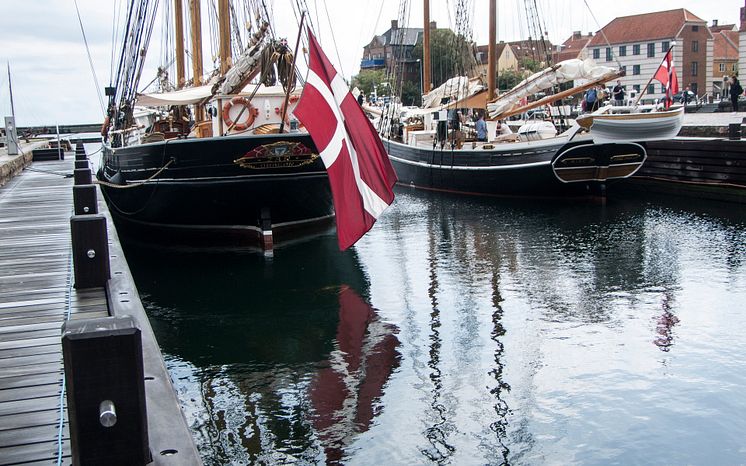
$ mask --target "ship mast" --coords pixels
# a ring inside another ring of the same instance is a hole
[[[424,17],[423,40],[423,94],[428,94],[431,89],[431,66],[430,43],[430,17],[429,0],[424,0]]]
[[[203,73],[202,62],[201,26],[201,19],[200,0],[190,0],[191,35],[192,55],[193,87],[201,85],[201,78]],[[204,120],[204,111],[198,104],[195,109],[195,123]]]
[[[220,74],[224,76],[230,68],[232,63],[231,44],[230,12],[229,7],[229,0],[218,0],[219,43],[220,65]]]
[[[494,99],[496,95],[495,91],[496,71],[496,0],[490,0],[489,7],[489,33],[488,56],[487,82],[488,88],[487,101]]]
[[[186,81],[185,77],[184,44],[184,30],[182,0],[174,0],[175,32],[175,44],[176,48],[175,52],[177,80],[177,90],[183,87]]]

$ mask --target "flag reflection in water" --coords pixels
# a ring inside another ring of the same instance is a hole
[[[394,369],[399,366],[400,356],[397,350],[399,342],[396,336],[398,330],[395,325],[382,322],[376,311],[352,289],[344,286],[339,294],[340,312],[337,333],[337,347],[330,355],[327,366],[318,371],[310,385],[310,397],[313,408],[311,420],[326,454],[328,463],[337,463],[342,457],[344,448],[352,442],[357,434],[367,431],[376,415],[380,414],[382,406],[376,404],[383,393],[384,387]]]

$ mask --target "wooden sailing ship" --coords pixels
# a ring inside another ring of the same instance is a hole
[[[230,0],[218,0],[218,21],[220,28],[220,68],[214,81],[203,83],[200,1],[189,1],[189,16],[191,20],[192,80],[187,86],[184,62],[184,0],[173,0],[177,78],[175,91],[150,94],[135,93],[145,55],[130,52],[146,49],[155,8],[150,0],[137,4],[131,2],[125,19],[130,26],[123,37],[122,52],[115,85],[107,89],[109,112],[103,128],[104,152],[98,176],[105,196],[117,220],[126,226],[168,238],[177,234],[181,237],[214,243],[229,238],[272,246],[274,242],[320,226],[330,225],[334,215],[332,198],[326,170],[309,135],[298,127],[293,112],[299,93],[296,89],[295,53],[286,42],[270,38],[266,18],[259,22],[243,54],[234,59],[231,55]],[[277,85],[267,78],[277,73]]]
[[[493,119],[502,119],[552,102],[590,87],[615,79],[621,73],[601,67],[586,73],[583,63],[570,63],[569,67],[581,69],[577,76],[587,79],[587,84],[525,105],[518,104],[522,98],[539,91],[541,80],[551,81],[563,65],[557,65],[529,78],[504,95],[495,96],[496,0],[490,0],[487,89],[477,93],[457,96],[456,101],[418,112],[423,115],[423,128],[416,132],[403,131],[399,134],[384,125],[384,143],[401,183],[418,188],[481,195],[562,196],[604,195],[607,182],[628,177],[635,173],[646,160],[645,148],[633,134],[602,140],[594,138],[593,130],[577,125],[558,135],[550,122],[536,123],[527,133],[507,139],[491,136],[484,142],[466,140],[464,144],[458,144],[446,119],[448,111],[460,108],[484,112],[501,99],[509,103],[490,115]],[[423,36],[423,94],[430,92],[430,73],[429,28],[425,26]],[[650,139],[668,137],[658,128],[651,128]],[[429,25],[429,1],[424,0],[425,25]],[[551,130],[548,138],[539,133],[548,126]]]

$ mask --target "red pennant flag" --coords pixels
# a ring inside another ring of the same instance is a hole
[[[679,92],[678,80],[673,61],[672,51],[670,48],[655,74],[654,79],[658,80],[665,88],[665,108],[669,108],[673,102],[673,95]]]
[[[382,213],[394,200],[393,187],[397,178],[379,136],[343,80],[321,49],[313,35],[309,32],[309,74],[300,100],[294,112],[311,136],[327,169],[334,201],[339,246],[342,251],[349,248],[368,231]]]

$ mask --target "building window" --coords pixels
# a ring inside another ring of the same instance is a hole
[[[641,86],[638,84],[634,84],[633,86],[633,90],[637,92],[638,94],[640,91]]]
[[[599,59],[600,57],[600,49],[593,49],[593,58],[595,59]]]
[[[698,41],[694,40],[691,44],[691,48],[692,52],[698,52],[699,48],[698,45]]]
[[[669,41],[663,41],[661,44],[661,52],[664,53],[668,52],[670,45]]]
[[[733,72],[736,72],[737,70],[737,64],[735,63],[731,65],[733,66],[731,67]]]
[[[626,56],[626,46],[619,46],[619,56]]]
[[[621,71],[622,71],[625,76],[627,72],[627,67],[626,65],[621,67]]]
[[[634,44],[633,47],[633,55],[640,55],[640,44]]]
[[[647,92],[649,94],[654,94],[655,92],[655,84],[652,84],[652,83],[648,85]]]
[[[640,75],[640,65],[633,65],[633,70],[632,74],[635,75]]]
[[[699,26],[697,25],[693,25],[692,27],[692,31],[694,32],[698,32],[699,30]]]
[[[655,55],[655,45],[654,43],[650,43],[648,44],[647,45],[647,57],[654,57]]]
[[[661,90],[660,92],[664,94],[666,93],[666,87],[665,85],[661,85]]]
[[[693,76],[697,76],[698,74],[698,62],[694,61],[691,64],[691,75]]]
[[[720,63],[719,66],[719,71],[721,72],[725,72],[726,68],[726,65],[724,63]]]
[[[605,49],[606,53],[606,61],[612,61],[612,56],[611,49],[612,48],[608,47]]]

